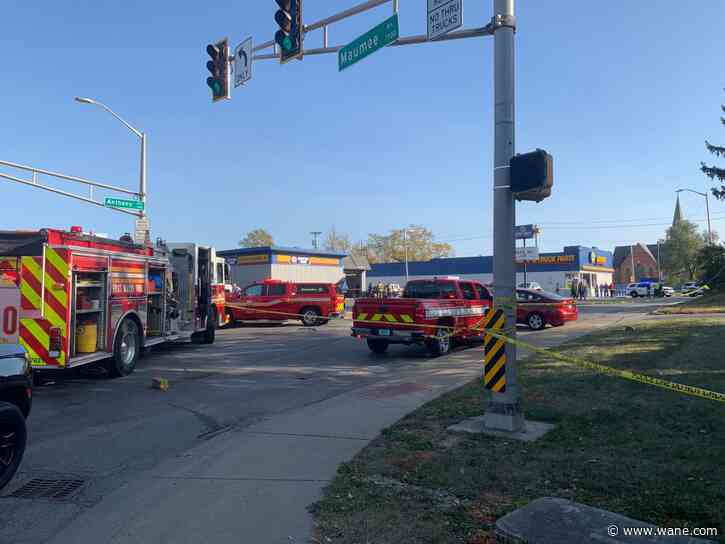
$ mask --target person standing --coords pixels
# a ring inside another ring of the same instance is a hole
[[[610,297],[615,297],[615,287],[613,283],[614,282],[610,283]]]

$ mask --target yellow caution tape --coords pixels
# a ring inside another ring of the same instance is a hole
[[[536,346],[497,332],[488,330],[487,334],[532,351],[550,356],[563,362],[576,365],[603,374],[650,385],[687,395],[725,403],[725,394],[708,390],[703,388],[672,382],[651,376],[634,372],[629,370],[621,370],[604,365],[587,361],[583,359]]]

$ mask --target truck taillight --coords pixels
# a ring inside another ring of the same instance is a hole
[[[51,327],[49,335],[49,356],[55,358],[60,356],[62,349],[62,330],[58,327]]]

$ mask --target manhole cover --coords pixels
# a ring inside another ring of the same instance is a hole
[[[67,480],[51,479],[32,479],[7,496],[8,497],[33,499],[37,498],[58,499],[64,499],[69,497],[83,486],[85,480],[71,479]]]

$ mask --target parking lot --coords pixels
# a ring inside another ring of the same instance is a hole
[[[0,496],[0,542],[45,542],[56,536],[61,529],[76,526],[114,491],[142,480],[155,466],[187,455],[188,451],[213,447],[216,440],[280,415],[291,415],[357,391],[366,391],[367,400],[416,392],[415,383],[425,384],[434,371],[456,371],[446,376],[445,388],[461,384],[480,373],[481,343],[458,347],[450,355],[437,359],[430,358],[423,347],[394,346],[383,356],[372,355],[364,343],[350,337],[350,320],[336,320],[324,326],[309,328],[292,322],[281,325],[241,325],[218,331],[216,343],[210,346],[184,344],[155,348],[145,355],[133,375],[112,381],[94,372],[77,373],[71,377],[59,377],[37,388],[31,417],[29,446],[18,477]],[[540,346],[552,346],[589,331],[640,317],[663,301],[627,302],[619,304],[581,304],[579,321],[537,332],[519,328],[521,338]],[[10,496],[32,479],[77,481],[78,489],[59,499],[16,498]],[[165,392],[150,388],[153,377],[168,378],[171,387]],[[365,442],[359,439],[351,451],[361,448]],[[426,394],[438,394],[431,385]],[[384,389],[395,382],[397,389]],[[315,483],[315,491],[324,483]]]

